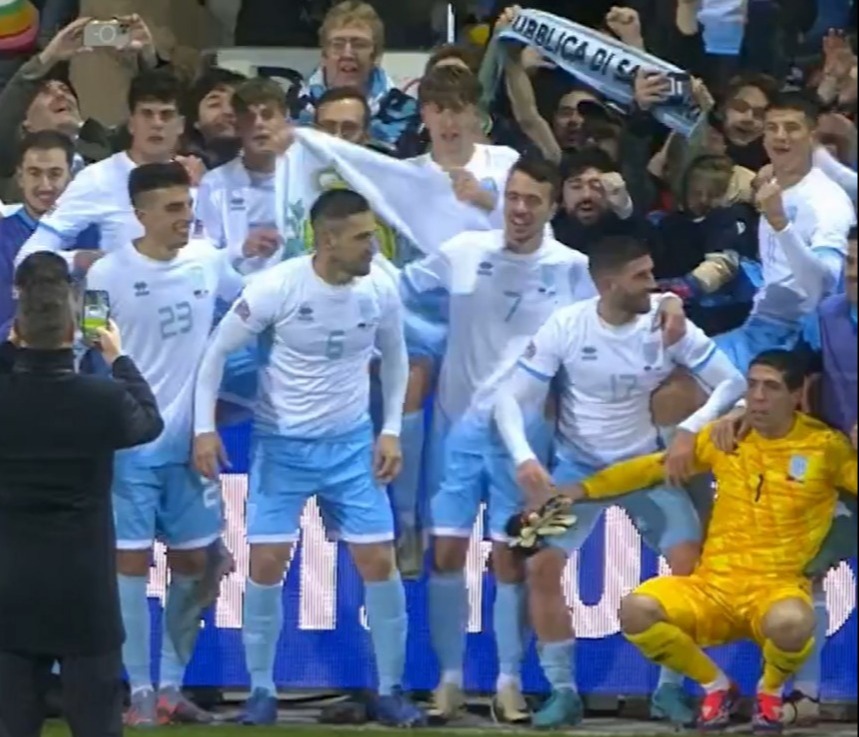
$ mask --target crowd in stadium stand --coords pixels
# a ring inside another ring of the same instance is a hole
[[[365,715],[390,727],[454,723],[465,706],[466,558],[475,521],[485,503],[496,588],[494,622],[499,677],[491,711],[497,722],[551,728],[577,725],[585,715],[575,678],[575,637],[561,584],[562,573],[607,506],[619,505],[672,570],[627,596],[618,613],[625,637],[662,670],[650,703],[653,718],[719,731],[732,719],[737,689],[701,648],[747,638],[762,646],[763,666],[752,724],[760,734],[820,719],[821,654],[828,623],[822,580],[833,565],[856,557],[857,287],[857,60],[854,0],[631,0],[624,6],[605,2],[461,3],[454,43],[446,38],[447,3],[424,3],[432,21],[398,25],[398,40],[429,35],[424,75],[399,87],[384,59],[391,36],[373,2],[123,2],[108,0],[0,0],[0,341],[0,383],[31,366],[34,351],[69,350],[70,370],[112,381],[119,341],[152,389],[166,428],[156,441],[116,454],[112,491],[123,672],[129,691],[124,724],[133,727],[217,721],[182,690],[201,620],[235,563],[225,543],[219,475],[229,467],[219,429],[253,418],[247,528],[251,567],[245,589],[243,639],[251,689],[239,720],[248,726],[276,724],[279,705],[273,669],[284,618],[284,583],[305,502],[316,495],[328,533],[347,544],[362,580],[379,684]],[[244,45],[320,46],[317,70],[286,81],[221,69],[187,30],[208,25]],[[407,633],[404,581],[423,579],[439,687],[423,707],[402,690]],[[170,570],[158,680],[153,684],[148,584],[154,541],[167,545]],[[0,537],[44,510],[5,493],[20,481],[17,450],[0,448]],[[520,667],[533,635],[551,693],[536,707],[523,693]],[[51,345],[33,325],[65,303],[71,323],[69,339]],[[69,655],[60,645],[42,654],[48,670]],[[0,697],[0,725],[18,729]],[[697,705],[688,680],[704,688]]]

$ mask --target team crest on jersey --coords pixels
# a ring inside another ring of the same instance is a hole
[[[803,456],[792,456],[789,465],[789,478],[794,481],[804,481],[808,471],[809,462],[807,458]]]
[[[230,199],[229,206],[230,211],[236,212],[237,211],[243,211],[245,208],[245,201],[243,197],[239,196],[235,196]]]
[[[143,281],[139,281],[133,284],[134,292],[135,296],[138,297],[148,296],[150,293],[149,287],[147,283]]]
[[[200,298],[207,296],[209,292],[207,288],[205,270],[201,267],[194,267],[190,273],[190,278],[194,296]]]
[[[556,290],[556,270],[554,266],[546,264],[540,266],[540,280],[542,285],[539,291],[543,294],[553,295]]]
[[[479,276],[491,276],[493,272],[494,268],[494,264],[488,261],[480,262],[478,266],[477,272]]]
[[[646,364],[650,367],[658,361],[662,347],[662,343],[661,334],[659,336],[659,340],[649,340],[644,342],[642,348],[643,357]]]
[[[531,341],[526,348],[523,355],[524,358],[529,360],[534,358],[537,352],[535,342]]]
[[[234,310],[235,314],[244,322],[247,322],[251,316],[251,311],[249,305],[246,300],[242,299],[236,303]]]
[[[583,361],[594,361],[598,360],[598,351],[596,347],[590,346],[584,346],[581,351],[581,357]]]

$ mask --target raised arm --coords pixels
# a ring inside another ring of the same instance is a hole
[[[403,411],[409,375],[409,364],[404,332],[403,317],[403,307],[392,283],[386,290],[386,298],[383,307],[383,313],[377,336],[377,346],[381,355],[380,368],[380,375],[383,403],[383,419],[382,434],[399,437],[401,431]]]

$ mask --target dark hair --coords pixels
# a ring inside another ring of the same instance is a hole
[[[58,149],[64,152],[70,171],[73,166],[75,153],[75,148],[71,139],[64,134],[53,130],[44,130],[24,135],[19,145],[18,166],[22,165],[27,152],[32,150],[45,151]]]
[[[365,95],[355,88],[351,87],[337,87],[326,90],[320,98],[316,101],[314,114],[315,122],[318,122],[318,115],[319,111],[324,105],[346,100],[351,100],[358,101],[364,110],[364,124],[366,129],[369,129],[372,117],[372,111],[367,100]]]
[[[364,213],[371,210],[369,203],[364,196],[350,189],[335,189],[322,193],[313,205],[310,211],[310,221],[315,231],[319,230],[317,226],[333,221],[340,221],[355,215]]]
[[[140,73],[132,79],[128,95],[128,110],[133,114],[139,104],[147,102],[158,102],[166,104],[179,104],[182,99],[182,85],[179,79],[172,73],[164,69],[158,69]]]
[[[73,323],[72,300],[71,286],[65,281],[40,282],[38,289],[25,289],[20,292],[15,321],[15,329],[21,339],[31,348],[45,350],[53,350],[59,348],[70,339],[70,329]]]
[[[185,116],[188,122],[189,126],[193,126],[199,119],[199,107],[203,100],[212,92],[218,90],[233,90],[247,79],[244,75],[223,68],[213,67],[202,73],[195,81],[187,94]]]
[[[750,364],[750,369],[757,365],[772,368],[780,373],[789,391],[794,392],[802,390],[808,366],[798,353],[780,349],[775,349],[762,352],[753,359]]]
[[[263,78],[256,78],[245,81],[237,87],[233,96],[233,107],[237,115],[244,114],[248,112],[252,106],[258,105],[273,104],[285,114],[287,109],[286,93],[279,83],[271,79]]]
[[[600,275],[616,273],[633,261],[650,255],[650,250],[644,242],[629,236],[607,236],[602,238],[591,247],[589,259],[589,269],[593,277]]]
[[[803,114],[811,126],[815,128],[820,112],[820,105],[803,92],[784,92],[775,96],[770,102],[767,108],[767,113],[777,110],[784,111],[794,111],[803,113]]]
[[[457,44],[445,44],[435,49],[430,56],[426,64],[424,72],[424,77],[428,74],[440,63],[449,59],[456,59],[462,61],[472,72],[476,74],[480,67],[480,56],[475,52],[473,48],[465,45]]]
[[[728,102],[738,95],[741,90],[748,87],[756,88],[764,94],[768,101],[772,101],[780,94],[781,86],[779,82],[772,76],[760,73],[751,72],[739,74],[730,80],[725,91],[724,100]]]
[[[436,66],[421,80],[418,91],[419,106],[434,104],[443,109],[449,109],[458,110],[470,105],[478,106],[482,93],[482,88],[477,76],[470,71],[458,66]]]
[[[850,228],[848,235],[848,241],[854,241],[859,239],[859,228],[855,225]]]
[[[19,291],[37,287],[43,284],[59,282],[64,283],[71,283],[71,274],[66,260],[58,254],[48,251],[41,251],[29,255],[21,262],[15,272],[14,279],[14,285]]]
[[[557,166],[547,160],[539,154],[526,154],[519,158],[510,171],[510,176],[515,172],[520,172],[526,175],[538,183],[548,183],[551,187],[551,197],[554,202],[560,193],[562,181]]]
[[[619,171],[617,165],[607,153],[601,149],[594,147],[588,147],[565,156],[562,160],[560,170],[562,181],[566,181],[580,176],[589,169],[595,169],[603,173],[610,173]]]
[[[191,187],[191,179],[186,169],[180,164],[176,162],[156,163],[142,165],[132,170],[128,184],[130,198],[133,204],[137,204],[138,197],[149,192],[174,187]]]
[[[723,195],[728,192],[734,172],[734,161],[726,155],[712,154],[703,154],[693,159],[689,164],[683,174],[681,185],[681,202],[684,207],[688,207],[688,191],[692,176],[697,173],[704,173],[720,178],[724,183]]]

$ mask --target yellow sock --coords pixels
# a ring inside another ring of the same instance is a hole
[[[769,693],[780,693],[788,679],[794,675],[799,670],[814,648],[815,638],[810,638],[799,652],[787,652],[780,649],[770,640],[766,640],[763,647],[764,667],[761,683],[762,689]]]
[[[635,635],[626,635],[627,639],[639,649],[647,659],[678,672],[703,685],[715,682],[722,673],[715,664],[694,641],[691,637],[674,625],[660,621],[641,634]]]

